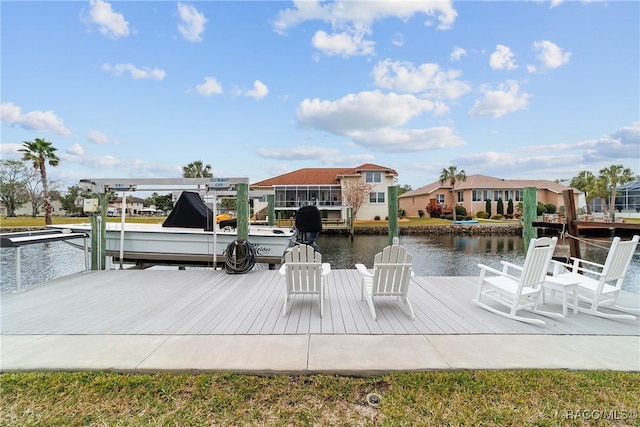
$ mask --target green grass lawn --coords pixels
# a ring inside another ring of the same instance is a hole
[[[0,423],[4,426],[112,426],[121,425],[148,426],[372,426],[376,425],[397,426],[479,426],[638,425],[638,391],[640,387],[640,373],[584,371],[519,370],[515,371],[468,371],[405,373],[363,378],[317,375],[309,376],[257,376],[226,374],[177,374],[63,373],[2,373],[0,379],[2,409]],[[368,405],[366,399],[371,392],[381,396],[379,407]]]

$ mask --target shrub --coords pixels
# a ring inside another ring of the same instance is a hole
[[[420,209],[419,208],[418,213],[419,217],[421,218],[423,217],[425,213],[424,210]]]
[[[438,204],[439,205],[432,206],[430,205],[426,207],[426,209],[429,214],[431,218],[436,218],[441,217],[442,213],[442,207]]]
[[[376,215],[374,218],[375,221],[379,221],[380,220],[380,216]]]
[[[504,206],[502,198],[498,198],[497,203],[497,208],[496,210],[497,214],[502,215],[504,215]]]
[[[492,208],[491,203],[491,199],[487,199],[485,202],[485,210],[489,218],[491,215]]]
[[[400,208],[398,210],[398,216],[399,218],[403,218],[405,216],[405,212],[404,209]]]
[[[480,211],[476,213],[476,217],[480,219],[487,219],[491,216],[486,212],[484,211]]]
[[[556,213],[557,207],[553,204],[549,203],[544,205],[546,209],[546,213],[551,214],[552,214]]]
[[[514,204],[512,199],[510,199],[508,200],[507,213],[509,215],[513,215],[514,213]]]
[[[463,206],[457,206],[455,207],[456,217],[461,216],[459,217],[463,217],[467,216],[467,211],[465,207]]]
[[[537,205],[537,216],[540,216],[547,212],[546,210],[546,206],[542,202],[538,202]]]
[[[492,216],[491,219],[498,220],[499,220],[503,219],[503,215],[500,214],[496,214]]]
[[[440,218],[442,219],[449,220],[453,220],[453,215],[449,214],[445,214],[447,215],[441,215]]]

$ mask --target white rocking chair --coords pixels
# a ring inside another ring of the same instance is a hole
[[[322,263],[322,255],[311,246],[302,244],[296,246],[285,254],[285,262],[279,270],[279,273],[285,276],[286,286],[282,316],[286,317],[288,309],[289,297],[296,294],[319,295],[320,301],[320,316],[323,317],[324,295],[324,282],[325,278],[330,272],[330,263]]]
[[[400,298],[407,308],[409,317],[414,321],[415,315],[407,295],[410,283],[410,279],[414,274],[412,268],[412,255],[408,253],[404,247],[395,244],[390,246],[385,247],[382,252],[375,255],[373,269],[372,271],[367,270],[366,266],[362,264],[356,264],[355,267],[360,274],[362,279],[361,286],[361,300],[366,298],[373,320],[377,320],[374,303],[374,298],[382,296],[394,296]]]
[[[586,301],[589,305],[588,309],[578,305],[574,310],[606,318],[619,319],[636,319],[636,316],[630,313],[640,314],[640,308],[623,307],[618,305],[617,299],[633,256],[640,240],[640,236],[635,235],[631,240],[622,242],[620,237],[614,237],[604,264],[600,264],[572,257],[572,264],[566,264],[553,260],[553,276],[565,280],[574,281],[578,284],[576,290],[579,301]],[[606,313],[599,310],[600,306],[617,311],[629,313],[629,314]],[[566,268],[568,272],[560,273],[562,267]]]
[[[481,270],[479,277],[476,297],[473,302],[485,309],[496,314],[512,319],[533,324],[544,324],[544,320],[521,316],[517,314],[520,310],[529,310],[547,316],[562,316],[558,314],[540,311],[536,308],[543,292],[543,284],[547,275],[549,264],[554,252],[557,241],[557,237],[550,238],[544,237],[531,240],[528,249],[523,266],[519,266],[505,261],[500,262],[503,264],[502,272],[482,264],[478,264]],[[490,300],[507,308],[506,312],[485,303],[484,300]],[[510,274],[511,269],[516,271]]]

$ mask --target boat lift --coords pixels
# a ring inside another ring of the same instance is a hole
[[[270,212],[274,209],[275,191],[257,191],[249,192],[249,179],[244,177],[226,178],[213,177],[209,178],[164,178],[82,179],[79,183],[79,195],[85,198],[84,204],[86,213],[91,213],[91,247],[97,249],[91,251],[91,270],[104,270],[106,262],[106,252],[104,243],[106,239],[107,195],[111,192],[118,192],[122,194],[122,200],[126,201],[126,192],[147,191],[189,191],[204,192],[213,196],[216,201],[218,196],[235,196],[237,200],[237,238],[247,240],[249,231],[249,198],[267,197]],[[120,267],[122,268],[124,244],[124,233],[125,213],[126,209],[121,211]],[[213,265],[217,266],[216,239],[216,230],[213,226]],[[217,216],[216,203],[213,203],[213,219]],[[97,196],[97,203],[86,202],[93,199],[93,195]],[[274,215],[270,215],[270,225],[273,225]]]

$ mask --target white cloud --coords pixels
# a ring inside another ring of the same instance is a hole
[[[178,3],[177,7],[180,20],[178,24],[178,30],[183,37],[185,39],[192,42],[201,42],[207,21],[203,13],[199,12],[194,6]]]
[[[418,93],[426,97],[438,99],[455,99],[472,90],[468,84],[458,79],[462,72],[457,70],[443,71],[438,64],[430,63],[421,64],[417,69],[413,64],[408,62],[394,61],[388,59],[378,63],[372,72],[375,84],[379,87],[409,93]]]
[[[113,11],[110,3],[105,2],[101,0],[90,0],[90,10],[89,15],[87,18],[89,22],[97,25],[99,33],[111,38],[117,38],[130,35],[129,25],[122,14]]]
[[[517,68],[517,66],[514,59],[515,55],[508,46],[498,44],[495,51],[490,55],[489,64],[492,69],[503,69],[512,70]]]
[[[537,41],[533,43],[532,49],[537,52],[537,57],[542,63],[545,68],[554,69],[559,67],[569,62],[571,55],[571,53],[564,50],[552,42],[545,40],[541,41]]]
[[[351,154],[353,155],[326,156],[320,159],[320,163],[326,166],[350,166],[362,164],[367,163],[373,163],[375,159],[375,156],[371,154]]]
[[[294,0],[294,7],[281,10],[272,24],[275,31],[280,34],[285,34],[289,29],[307,21],[320,21],[331,25],[331,34],[322,30],[317,30],[312,39],[313,46],[328,55],[340,55],[344,56],[359,55],[373,55],[375,45],[373,41],[365,39],[365,35],[371,35],[374,22],[393,17],[403,20],[407,20],[416,15],[423,14],[430,18],[435,16],[438,20],[438,28],[442,30],[451,28],[457,17],[457,13],[451,1],[403,2],[357,2],[341,0],[329,2],[320,2],[316,0]],[[425,21],[425,25],[431,25],[431,21]]]
[[[23,153],[19,151],[20,149],[24,148],[21,144],[11,143],[7,143],[3,142],[0,146],[0,153],[4,154],[5,155],[13,155],[21,157]]]
[[[359,131],[350,132],[350,134],[354,143],[372,150],[397,153],[402,152],[415,152],[446,148],[454,148],[464,145],[465,141],[457,135],[451,128],[445,127],[435,127],[426,129],[404,129],[386,128],[363,132]]]
[[[396,33],[398,34],[395,34],[391,41],[392,44],[399,47],[404,45],[404,35],[400,33]]]
[[[195,92],[201,95],[208,96],[216,95],[217,94],[221,94],[223,91],[222,87],[217,81],[214,77],[208,76],[204,78],[204,83],[195,86]]]
[[[92,129],[87,132],[86,138],[91,142],[98,145],[109,144],[118,144],[118,141],[113,140],[104,133],[97,130]]]
[[[476,101],[474,105],[469,111],[469,115],[473,117],[483,117],[487,116],[495,118],[498,118],[506,114],[527,108],[531,95],[525,92],[521,92],[518,84],[515,80],[510,80],[493,89],[486,85],[481,88],[482,97]]]
[[[25,129],[37,131],[41,132],[48,131],[64,136],[69,136],[72,132],[65,127],[63,121],[55,115],[54,111],[33,111],[23,115],[19,106],[10,102],[0,104],[0,121],[9,125],[17,125]]]
[[[422,14],[432,17],[438,17],[438,29],[450,29],[458,16],[451,1],[393,2],[357,2],[341,0],[330,2],[320,2],[316,0],[294,0],[294,8],[285,9],[280,11],[273,25],[276,32],[283,34],[289,29],[306,21],[317,20],[331,23],[334,28],[350,26],[355,27],[369,27],[373,22],[390,17],[407,20],[415,15]]]
[[[283,149],[266,149],[262,148],[257,150],[257,152],[261,157],[266,158],[285,160],[317,160],[326,157],[334,157],[339,154],[339,150],[325,147],[302,146]]]
[[[329,56],[333,56],[340,55],[346,57],[358,55],[364,56],[373,54],[375,50],[375,42],[363,39],[364,34],[350,34],[345,32],[337,34],[329,34],[321,30],[316,32],[312,40],[312,45],[317,49]]]
[[[315,99],[304,99],[297,108],[296,115],[297,121],[304,126],[308,126],[339,135],[349,135],[356,130],[360,132],[368,130],[401,125],[424,112],[434,110],[436,105],[431,101],[418,98],[412,95],[384,94],[378,91],[354,93],[334,101]]]
[[[246,96],[251,97],[257,99],[261,99],[267,96],[269,90],[267,86],[259,80],[255,80],[253,85],[253,89],[249,90],[244,93]]]
[[[128,73],[132,79],[138,79],[163,80],[166,75],[166,72],[157,68],[151,68],[147,67],[139,68],[132,64],[128,63],[121,63],[113,65],[106,63],[102,65],[103,70],[119,77],[126,73]]]
[[[450,56],[450,61],[459,61],[462,57],[467,55],[467,53],[465,49],[459,47],[455,47],[451,53]]]
[[[81,145],[77,144],[74,144],[66,149],[66,153],[70,155],[77,156],[83,156],[84,154],[84,150]]]

